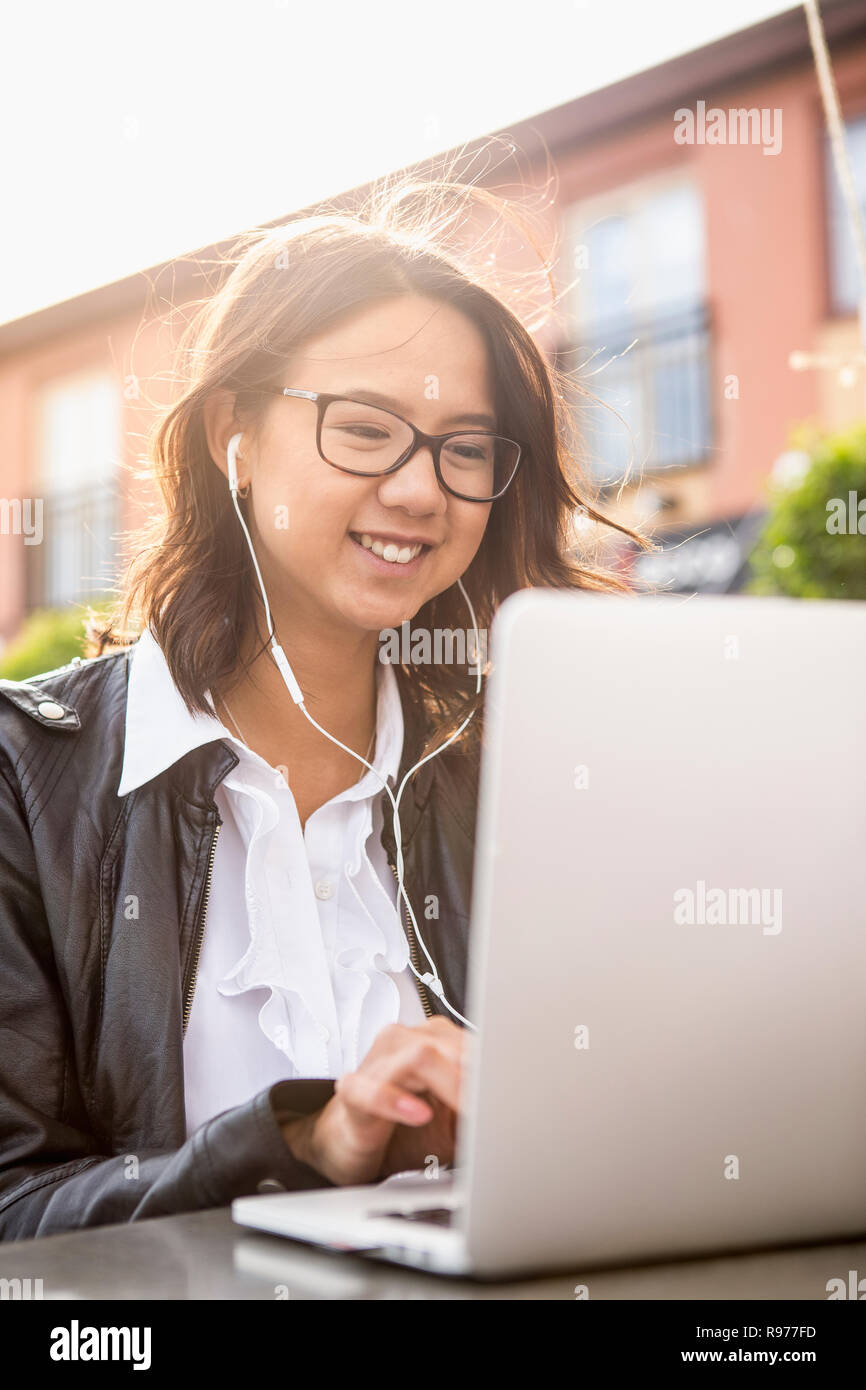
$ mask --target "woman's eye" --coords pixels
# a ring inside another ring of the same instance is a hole
[[[456,462],[487,462],[487,457],[484,451],[477,446],[453,446],[448,452]]]
[[[371,440],[381,440],[387,437],[384,431],[380,430],[376,426],[364,425],[341,426],[341,432],[356,437]]]

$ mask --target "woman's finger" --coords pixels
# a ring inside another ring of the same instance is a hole
[[[455,1110],[459,1107],[461,1071],[461,1054],[459,1046],[453,1039],[422,1028],[407,1028],[392,1024],[393,1034],[390,1029],[382,1030],[391,1034],[380,1051],[368,1053],[358,1070],[379,1080],[395,1083],[413,1091],[428,1091]]]
[[[335,1081],[335,1092],[343,1103],[358,1114],[352,1117],[361,1122],[366,1118],[413,1125],[421,1125],[429,1122],[433,1116],[433,1109],[429,1104],[411,1091],[389,1081],[360,1070],[345,1074]]]

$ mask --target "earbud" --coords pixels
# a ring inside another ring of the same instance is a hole
[[[227,447],[227,468],[229,489],[233,496],[238,493],[238,485],[237,460],[242,433],[236,433],[230,440]]]
[[[464,731],[474,714],[474,709],[454,733],[437,749],[428,754],[406,773],[395,797],[387,781],[369,762],[325,730],[306,710],[304,696],[281,645],[277,642],[263,580],[250,535],[238,503],[237,456],[243,433],[236,433],[227,445],[227,468],[229,488],[235,510],[243,530],[253,563],[263,601],[272,655],[292,699],[312,725],[330,741],[361,762],[379,779],[392,804],[394,836],[397,860],[397,896],[398,914],[401,896],[405,903],[418,942],[426,957],[431,969],[422,976],[410,959],[409,966],[416,978],[435,994],[455,1017],[472,1029],[474,1025],[450,1005],[433,959],[425,944],[403,883],[404,864],[399,803],[409,778],[425,763],[445,750]],[[481,689],[480,636],[473,607],[460,578],[457,583],[466,601],[472,619],[475,642],[477,680],[476,695]]]

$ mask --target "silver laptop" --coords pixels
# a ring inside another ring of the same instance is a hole
[[[493,623],[474,879],[467,1015],[478,1026],[455,1165],[432,1179],[422,1170],[374,1185],[245,1197],[231,1204],[235,1222],[285,1236],[445,1273],[492,1277],[852,1236],[866,1232],[866,604],[748,597],[645,598],[524,590],[505,601]]]

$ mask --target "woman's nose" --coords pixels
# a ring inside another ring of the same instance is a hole
[[[383,505],[400,506],[414,514],[442,513],[447,506],[447,495],[439,483],[434,466],[431,446],[420,446],[413,455],[395,473],[382,478],[378,492]]]

